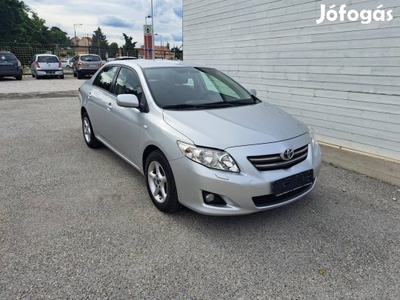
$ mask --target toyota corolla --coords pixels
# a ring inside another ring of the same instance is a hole
[[[144,175],[149,195],[155,206],[163,212],[173,212],[184,206],[197,212],[210,215],[237,215],[248,214],[278,207],[291,203],[307,195],[315,187],[321,164],[321,152],[312,129],[282,110],[257,98],[254,91],[250,92],[225,74],[213,68],[176,62],[137,60],[124,60],[107,63],[90,79],[81,85],[79,94],[83,134],[84,140],[89,147],[94,148],[105,145]]]

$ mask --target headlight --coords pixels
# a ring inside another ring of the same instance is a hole
[[[234,172],[238,173],[239,169],[234,160],[227,152],[213,149],[202,148],[184,143],[178,141],[179,148],[183,154],[188,158],[207,167],[220,170]]]

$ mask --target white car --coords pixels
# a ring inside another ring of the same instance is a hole
[[[173,212],[183,205],[200,213],[212,215],[239,215],[258,212],[288,204],[303,197],[314,189],[321,166],[321,153],[320,148],[311,129],[282,110],[259,99],[232,79],[216,69],[176,62],[139,60],[121,60],[108,63],[79,88],[80,108],[84,140],[89,147],[94,148],[104,144],[133,166],[145,176],[149,196],[157,208],[165,212]]]
[[[64,68],[72,68],[73,63],[73,59],[62,59],[61,61],[63,69]]]
[[[37,54],[33,56],[31,67],[31,73],[32,77],[36,77],[36,79],[47,77],[56,77],[64,79],[64,72],[62,67],[62,63],[56,55],[48,54]]]

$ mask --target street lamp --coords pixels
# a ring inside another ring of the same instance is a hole
[[[163,41],[162,40],[162,35],[157,33],[155,33],[155,36],[161,36],[161,40],[160,45],[161,45],[160,50],[162,57],[164,57],[163,53],[164,55],[162,48]]]
[[[74,24],[74,42],[76,47],[78,43],[77,42],[76,28],[77,24],[78,26],[82,26],[82,25],[81,23],[78,23]],[[78,54],[77,51],[79,49],[75,48],[76,49],[75,54]]]
[[[153,6],[153,0],[151,0],[151,13],[152,19],[151,17],[152,23],[152,46],[151,44],[152,57],[153,61],[155,59],[154,48],[154,19],[153,15],[154,17]]]
[[[163,43],[163,36],[161,34],[155,33],[156,36],[160,36],[161,38],[161,43],[160,44],[162,49]]]
[[[76,31],[76,26],[79,25],[77,26],[82,26],[82,24],[80,23],[76,23],[78,24],[74,24],[74,34],[75,40],[77,38]]]
[[[147,25],[147,20],[148,18],[152,18],[152,16],[148,15],[149,16],[145,16],[145,25]]]

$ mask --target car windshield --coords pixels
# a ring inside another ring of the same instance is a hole
[[[185,110],[192,109],[203,109],[220,108],[244,105],[248,105],[260,102],[240,85],[232,79],[223,73],[215,69],[211,68],[179,67],[159,67],[157,68],[150,68],[144,69],[144,74],[153,97],[157,105],[162,108],[167,109]]]
[[[81,59],[83,61],[99,61],[102,59],[98,56],[90,55],[84,55],[86,56],[82,56]]]

